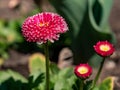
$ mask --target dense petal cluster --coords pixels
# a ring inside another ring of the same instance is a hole
[[[77,77],[84,79],[88,78],[92,73],[92,68],[87,64],[79,64],[81,65],[77,65],[74,70],[74,74],[75,73]]]
[[[95,44],[97,45],[94,45],[94,49],[96,52],[98,54],[103,57],[106,57],[111,55],[112,53],[113,55],[114,50],[113,45],[107,41],[100,41]]]
[[[49,12],[42,12],[44,13],[40,13],[27,18],[24,22],[22,26],[22,33],[26,40],[30,42],[46,43],[49,39],[50,42],[54,42],[54,40],[58,40],[59,39],[59,35],[62,33],[65,33],[68,29],[67,24],[64,19],[64,18],[59,15],[55,13]]]

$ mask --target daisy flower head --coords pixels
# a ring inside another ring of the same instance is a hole
[[[92,70],[91,66],[90,66],[87,64],[80,64],[76,66],[74,70],[75,75],[80,78],[85,79],[86,79],[92,74]]]
[[[113,46],[110,42],[106,41],[100,41],[96,43],[97,44],[93,46],[95,51],[96,51],[97,54],[103,57],[106,57],[112,55],[114,51],[114,47]]]
[[[66,22],[65,22],[64,18],[59,15],[55,13],[49,12],[41,12],[43,13],[39,13],[35,15],[28,17],[24,22],[22,26],[22,33],[26,40],[30,42],[45,43],[48,41],[53,42],[56,40],[58,40],[61,33],[66,33],[64,32],[68,31],[68,27]]]

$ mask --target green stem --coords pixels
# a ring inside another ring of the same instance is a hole
[[[94,88],[98,80],[103,67],[105,61],[105,57],[104,57],[101,63],[100,67],[94,80],[93,83],[91,90]]]
[[[46,63],[46,90],[49,90],[49,78],[50,80],[49,73],[49,58],[48,45],[48,41],[45,45],[45,51]]]
[[[81,80],[80,86],[80,90],[83,90],[84,82],[84,80]]]

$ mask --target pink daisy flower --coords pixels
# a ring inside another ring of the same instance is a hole
[[[46,43],[47,41],[54,42],[54,40],[58,40],[61,33],[65,33],[68,29],[67,23],[65,22],[64,18],[63,18],[59,15],[54,13],[48,12],[43,12],[27,18],[24,22],[22,26],[22,33],[26,40],[30,42]]]
[[[113,45],[107,41],[100,41],[95,44],[97,45],[94,45],[94,49],[96,52],[98,54],[103,57],[110,56],[112,53],[113,55],[114,50]]]
[[[92,73],[92,68],[87,64],[79,64],[81,65],[77,65],[74,70],[74,74],[75,73],[77,77],[84,79],[88,78]]]

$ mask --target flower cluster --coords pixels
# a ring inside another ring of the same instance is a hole
[[[107,41],[100,41],[96,43],[97,44],[93,46],[95,51],[96,51],[97,54],[103,57],[106,57],[111,55],[112,53],[113,55],[114,50],[113,45]],[[92,72],[92,68],[87,64],[79,64],[81,65],[77,65],[74,70],[74,74],[75,73],[77,77],[84,79],[88,78],[91,74]]]
[[[24,22],[22,26],[22,31],[23,35],[27,41],[32,42],[45,43],[49,40],[50,42],[54,42],[54,40],[58,40],[59,39],[59,35],[62,33],[65,33],[68,29],[67,24],[64,19],[65,18],[63,18],[59,15],[55,13],[47,12],[42,12],[44,13],[40,13],[27,18]]]
[[[23,35],[27,41],[32,42],[42,43],[46,43],[47,41],[54,42],[56,40],[58,40],[61,33],[66,33],[64,32],[68,31],[67,23],[65,22],[64,18],[59,15],[55,13],[49,12],[43,12],[27,18],[24,22],[22,26],[22,31]],[[105,59],[105,57],[112,55],[114,51],[113,45],[107,41],[100,41],[96,43],[97,44],[93,46],[96,53],[101,56],[103,57],[103,59],[97,74],[94,81],[93,80],[92,90],[96,84],[97,81],[103,66]],[[88,78],[89,78],[92,73],[92,67],[87,63],[82,63],[76,66],[75,67],[74,72],[77,77],[81,79],[83,84],[81,84],[80,90],[83,90],[83,85],[85,85],[84,80]],[[49,90],[49,60],[50,59],[46,58],[46,86],[47,88],[45,89]],[[48,52],[46,52],[46,57],[50,57],[48,55]],[[46,49],[49,49],[47,47],[46,45]],[[47,51],[49,50],[45,50]]]

